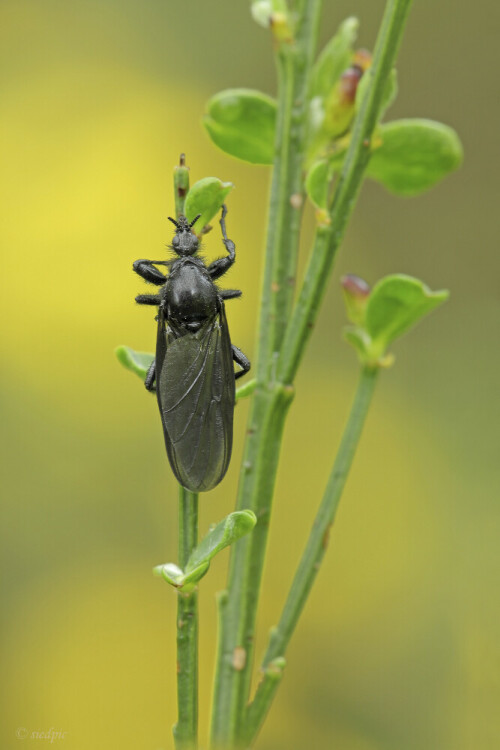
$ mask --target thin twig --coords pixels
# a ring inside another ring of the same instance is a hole
[[[388,0],[375,48],[373,64],[366,74],[371,77],[354,125],[350,143],[340,176],[329,217],[331,223],[318,226],[312,251],[299,297],[287,329],[277,368],[277,377],[281,383],[292,383],[296,373],[318,313],[331,273],[336,254],[343,238],[350,217],[354,209],[370,154],[371,140],[375,129],[386,82],[394,65],[412,0]]]
[[[196,589],[189,593],[178,592],[177,623],[177,679],[178,719],[173,731],[176,750],[196,750],[198,739],[198,620],[197,593]],[[196,547],[198,539],[198,494],[190,492],[179,485],[179,555],[179,566],[184,569],[192,551]],[[174,169],[174,195],[177,220],[184,212],[184,204],[189,188],[189,170],[185,163],[185,155],[181,153],[179,166]]]
[[[327,548],[329,529],[334,520],[338,506],[353,460],[371,402],[379,368],[363,367],[357,390],[349,417],[333,467],[304,552],[298,567],[278,625],[272,630],[268,647],[263,660],[262,669],[263,677],[258,687],[254,700],[248,709],[244,737],[248,747],[253,741],[263,722],[273,700],[277,687],[276,663],[280,665],[279,678],[283,669],[285,652],[312,587]]]
[[[177,625],[177,674],[178,720],[174,728],[174,735],[176,750],[194,750],[197,746],[198,718],[198,639],[197,594],[196,589],[189,593],[178,592]],[[198,495],[179,486],[179,566],[184,569],[191,553],[197,544],[198,534]]]
[[[276,151],[270,195],[268,229],[258,340],[257,367],[257,385],[251,407],[237,505],[238,509],[253,509],[259,521],[250,536],[233,546],[231,553],[227,601],[221,613],[225,638],[219,650],[211,729],[212,748],[231,747],[236,741],[245,705],[249,697],[256,611],[267,538],[267,532],[284,421],[294,390],[276,384],[273,367],[293,298],[294,289],[287,281],[295,272],[301,212],[292,196],[302,192],[302,177],[307,125],[307,93],[318,31],[321,0],[309,0],[300,11],[295,30],[295,40],[282,42],[277,52],[279,82]]]

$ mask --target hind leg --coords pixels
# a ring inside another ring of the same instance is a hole
[[[242,369],[235,373],[235,380],[247,373],[251,369],[251,364],[249,360],[246,356],[240,349],[233,345],[232,344],[232,349],[233,359]]]
[[[154,384],[156,376],[156,359],[153,359],[148,369],[144,383],[145,386],[148,391],[153,392],[156,390],[155,384]]]

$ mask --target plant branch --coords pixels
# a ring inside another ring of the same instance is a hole
[[[357,116],[354,125],[349,147],[344,161],[327,224],[320,224],[317,229],[313,249],[299,297],[287,329],[277,368],[279,382],[292,383],[311,332],[331,274],[335,257],[356,202],[362,182],[365,169],[370,157],[371,140],[376,126],[387,79],[394,65],[412,0],[388,0],[374,51],[373,64],[366,74],[370,79]]]
[[[371,78],[354,125],[349,147],[334,196],[328,221],[318,225],[313,250],[299,298],[288,326],[277,366],[277,381],[286,385],[292,383],[302,357],[331,273],[336,252],[342,240],[362,183],[364,172],[370,156],[371,137],[376,126],[387,78],[394,64],[412,0],[388,0],[375,48],[373,65],[368,74]],[[242,733],[243,742],[249,743],[260,727],[276,691],[276,684],[271,691],[268,683],[275,678],[268,670],[270,663],[283,656],[315,577],[317,564],[322,560],[324,535],[335,513],[370,401],[375,379],[375,371],[364,368],[350,420],[311,536],[295,579],[280,622],[272,638],[263,663],[264,676],[257,691],[254,708],[247,713],[247,726]]]
[[[237,504],[238,509],[253,509],[259,521],[250,536],[240,541],[232,548],[228,584],[228,597],[221,611],[225,639],[219,650],[211,729],[212,747],[228,747],[235,744],[244,707],[249,695],[253,649],[253,637],[260,582],[264,560],[270,511],[285,417],[293,395],[292,388],[284,388],[274,382],[273,362],[280,345],[293,298],[293,286],[289,281],[295,274],[301,212],[302,176],[307,124],[307,95],[310,71],[315,51],[321,0],[311,0],[304,5],[296,26],[296,38],[290,42],[282,42],[277,53],[277,61],[279,77],[277,126],[275,143],[276,151],[270,196],[268,230],[258,340],[257,367],[257,384],[251,409]]]
[[[198,716],[198,633],[197,608],[197,589],[189,593],[178,592],[177,627],[177,674],[178,720],[174,728],[174,735],[176,750],[194,750],[197,746]],[[179,566],[184,570],[192,550],[196,547],[198,536],[198,496],[179,485]]]
[[[291,223],[294,234],[289,234],[285,223],[292,194],[291,165],[295,165],[300,185],[300,167],[291,150],[291,133],[292,109],[297,107],[294,143],[300,152],[304,150],[306,135],[307,93],[321,0],[301,3],[295,45],[303,54],[299,64],[281,65],[275,165],[270,200],[269,229],[264,275],[258,351],[257,386],[252,404],[238,497],[238,509],[252,508],[259,521],[251,535],[234,546],[231,555],[227,600],[222,611],[225,638],[219,656],[211,735],[213,748],[228,747],[243,743],[242,726],[245,705],[249,697],[256,613],[265,554],[274,487],[285,419],[293,394],[291,383],[305,349],[311,316],[315,317],[335,255],[354,205],[370,153],[371,137],[376,124],[385,84],[395,59],[411,0],[389,0],[376,45],[370,83],[362,102],[332,205],[329,226],[317,228],[316,246],[323,257],[315,260],[314,273],[309,273],[287,330],[285,346],[280,345],[292,295],[286,281],[292,264],[284,259],[289,247],[294,252],[298,242],[298,223]],[[276,356],[281,348],[281,356],[276,370]],[[300,325],[296,336],[293,331],[296,322]]]
[[[244,734],[247,746],[253,741],[263,722],[273,700],[277,687],[276,663],[283,665],[286,649],[311,590],[327,548],[330,527],[334,520],[340,499],[349,473],[371,402],[379,368],[365,367],[361,371],[360,380],[348,420],[332,470],[303,555],[298,567],[278,625],[272,631],[268,647],[263,660],[262,669],[263,677],[257,689],[254,700],[247,710],[246,724]]]
[[[274,353],[279,350],[293,300],[301,218],[304,194],[302,172],[305,155],[305,137],[307,126],[307,92],[309,79],[307,74],[313,59],[318,29],[321,0],[312,0],[297,25],[296,39],[288,42],[282,42],[278,48],[276,58],[278,77],[278,106],[275,143],[275,155],[270,193],[265,262],[259,330],[259,346],[257,368],[257,379],[263,382],[269,379]]]
[[[246,745],[250,748],[250,744],[257,735],[266,717],[282,679],[286,662],[284,658],[278,657],[262,669],[262,677],[257,689],[254,699],[247,709],[246,714],[246,720],[243,728],[242,735]]]
[[[177,623],[177,678],[178,720],[173,730],[176,750],[196,750],[198,730],[198,624],[197,593],[196,589],[188,593],[178,592]],[[179,515],[178,564],[183,570],[198,540],[198,494],[191,492],[179,485]],[[185,201],[189,188],[189,170],[185,164],[185,155],[181,153],[179,165],[174,170],[174,194],[176,218],[183,214]]]

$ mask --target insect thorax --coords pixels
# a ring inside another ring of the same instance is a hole
[[[164,299],[167,307],[167,316],[179,323],[201,323],[217,314],[219,307],[217,289],[210,278],[202,261],[197,258],[185,258],[174,261],[172,265],[163,292]]]

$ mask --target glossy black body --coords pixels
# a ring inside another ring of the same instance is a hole
[[[142,304],[158,305],[156,356],[144,383],[149,390],[156,390],[167,452],[171,467],[180,484],[194,492],[207,491],[216,486],[226,473],[231,458],[235,393],[235,379],[249,370],[250,364],[244,355],[231,344],[223,300],[242,294],[236,290],[219,290],[213,281],[227,271],[235,259],[234,243],[226,237],[224,218],[226,211],[224,206],[221,221],[223,240],[229,255],[207,266],[197,255],[198,240],[183,216],[176,223],[177,231],[171,246],[178,256],[172,261],[155,261],[139,260],[134,263],[134,270],[147,280],[161,286],[158,295],[140,295],[135,299]],[[156,265],[168,265],[169,273],[166,277],[157,269]],[[233,359],[243,368],[235,374]]]

